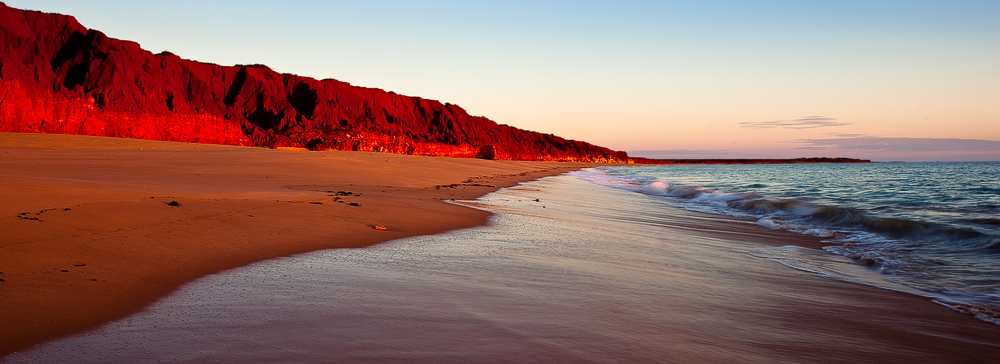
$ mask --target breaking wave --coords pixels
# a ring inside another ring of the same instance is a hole
[[[819,237],[827,244],[824,251],[845,257],[941,304],[994,323],[1000,323],[1000,278],[994,273],[1000,264],[1000,206],[1000,195],[995,193],[1000,185],[1000,166],[996,163],[926,163],[909,164],[758,166],[695,166],[609,167],[576,172],[577,177],[599,184],[632,191],[662,199],[665,203],[688,210],[752,219],[760,226]],[[809,258],[797,259],[798,267],[770,256],[769,259],[800,269]]]

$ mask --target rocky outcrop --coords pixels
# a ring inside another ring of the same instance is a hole
[[[137,43],[110,38],[99,31],[83,27],[71,16],[14,9],[0,3],[0,131],[76,134],[237,145],[390,152],[404,154],[522,160],[548,160],[606,162],[628,162],[627,154],[585,143],[498,124],[483,117],[472,116],[456,105],[357,86],[331,79],[321,80],[276,72],[263,65],[224,66],[187,60],[170,53],[154,54],[144,50]]]

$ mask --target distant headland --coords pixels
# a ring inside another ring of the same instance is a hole
[[[639,164],[664,165],[695,165],[742,164],[799,164],[822,163],[871,163],[871,160],[856,159],[850,158],[829,158],[825,157],[809,158],[777,159],[655,159],[639,157],[630,157],[632,163]]]

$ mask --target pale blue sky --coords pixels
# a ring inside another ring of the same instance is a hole
[[[6,1],[9,6],[75,15],[84,26],[101,30],[113,37],[137,41],[150,52],[168,50],[185,58],[221,64],[262,63],[278,71],[331,79],[459,104],[473,114],[526,129],[555,134],[613,148],[664,157],[762,157],[845,156],[889,160],[1000,160],[1000,146],[971,140],[1000,141],[1000,1],[464,1],[80,1]],[[913,144],[896,150],[862,149],[844,138],[892,139],[890,145]],[[949,138],[928,152],[914,149],[924,138]],[[972,147],[941,149],[966,139]],[[822,123],[794,124],[810,120],[828,120]]]

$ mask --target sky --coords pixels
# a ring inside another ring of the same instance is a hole
[[[169,51],[184,58],[224,65],[265,64],[277,71],[322,79],[327,78],[452,103],[502,124],[589,142],[638,156],[658,158],[757,158],[848,157],[887,161],[1000,160],[1000,1],[924,0],[752,1],[436,1],[128,1],[4,0],[11,7],[74,15],[86,27],[103,31],[111,37],[135,41],[151,52]]]

